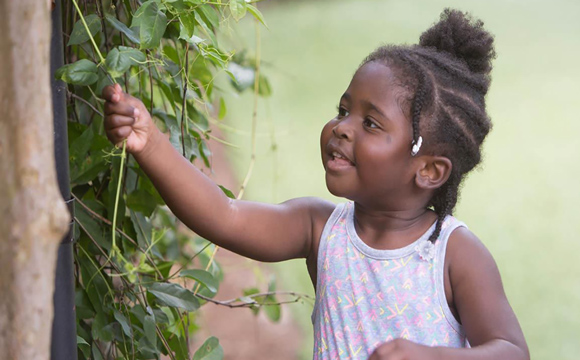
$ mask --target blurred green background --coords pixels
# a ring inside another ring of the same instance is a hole
[[[494,128],[484,145],[484,164],[467,179],[455,215],[467,223],[489,248],[498,263],[508,297],[523,328],[533,359],[578,359],[580,351],[580,191],[578,187],[580,176],[580,90],[580,1],[489,0],[485,1],[414,1],[392,0],[274,1],[259,3],[270,29],[261,28],[262,69],[269,78],[273,91],[271,98],[259,100],[256,163],[246,198],[266,202],[280,202],[293,197],[318,196],[337,202],[326,190],[319,152],[319,136],[322,126],[335,115],[337,103],[362,59],[377,46],[386,43],[416,43],[421,33],[437,20],[444,6],[468,11],[485,22],[485,27],[495,35],[498,58],[494,61],[493,80],[487,101]],[[249,92],[238,97],[232,93],[226,123],[240,130],[236,133],[226,132],[226,137],[241,148],[230,150],[232,162],[240,179],[244,177],[250,161],[250,136],[253,97]],[[281,280],[280,289],[314,293],[302,259],[275,265]],[[297,305],[290,308],[304,329],[305,339],[302,358],[311,359],[312,334],[309,305]],[[254,50],[255,24],[245,20],[231,31],[237,39]]]

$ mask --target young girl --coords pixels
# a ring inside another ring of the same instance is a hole
[[[483,24],[458,11],[445,9],[439,22],[422,34],[419,45],[380,47],[364,60],[340,100],[337,116],[323,127],[321,137],[321,151],[328,189],[332,194],[351,200],[338,206],[317,198],[299,198],[277,205],[231,200],[209,179],[176,151],[165,136],[155,127],[148,112],[140,101],[123,93],[118,85],[104,89],[107,135],[115,145],[127,138],[127,148],[151,179],[175,215],[197,233],[220,246],[253,259],[271,262],[304,257],[317,294],[313,318],[315,333],[314,359],[426,360],[431,359],[529,359],[528,349],[518,322],[506,298],[497,267],[490,253],[465,225],[450,215],[456,204],[461,180],[480,162],[480,147],[491,126],[485,107],[485,96],[490,83],[491,60],[495,56],[492,36],[482,28]]]

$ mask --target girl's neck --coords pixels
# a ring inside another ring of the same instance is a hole
[[[377,249],[395,249],[403,247],[418,239],[423,234],[424,234],[435,221],[437,217],[433,211],[425,208],[419,208],[400,210],[388,210],[376,209],[364,206],[359,203],[355,203],[354,210],[354,223],[358,236],[368,245]]]

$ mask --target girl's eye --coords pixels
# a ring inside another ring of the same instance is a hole
[[[369,128],[373,129],[378,128],[379,128],[377,124],[370,119],[369,118],[365,118],[363,121],[363,126]]]
[[[336,117],[341,118],[349,115],[349,113],[344,107],[338,106],[337,109],[338,116]]]

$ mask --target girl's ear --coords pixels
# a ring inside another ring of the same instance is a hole
[[[448,158],[441,156],[435,156],[425,155],[421,157],[421,167],[416,171],[415,182],[420,189],[433,190],[439,188],[448,180],[452,169],[452,163]]]

